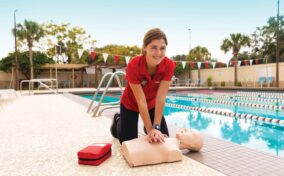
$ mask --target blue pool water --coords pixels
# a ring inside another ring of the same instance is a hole
[[[165,106],[164,113],[165,117],[169,125],[174,125],[183,128],[193,129],[210,136],[236,143],[245,146],[261,151],[272,154],[277,156],[284,157],[284,126],[263,122],[237,118],[191,110],[188,110]],[[166,102],[170,104],[183,105],[197,107],[213,108],[237,113],[257,115],[257,116],[268,117],[276,119],[284,119],[284,112],[279,110],[275,110],[232,105],[208,102],[202,102],[202,99],[206,99],[210,100],[215,99],[210,97],[199,97],[199,99],[191,100],[183,100],[178,97],[195,98],[187,95],[182,95],[174,94],[175,97],[167,96]],[[115,96],[110,95],[105,97],[105,102],[119,101],[119,96],[115,95]],[[261,103],[277,105],[283,105],[270,102],[244,101],[244,102],[261,104]],[[83,97],[91,99],[93,95]]]
[[[278,119],[284,120],[284,113],[283,111],[261,108],[256,108],[243,106],[233,105],[224,104],[207,102],[203,102],[201,101],[205,99],[203,98],[198,99],[192,101],[188,100],[180,100],[178,95],[175,99],[175,97],[167,98],[167,103],[170,103],[182,105],[197,107],[204,107],[209,108],[207,107],[213,108],[226,110],[231,111],[235,113],[248,114],[256,115],[257,116],[268,117]],[[254,103],[261,104],[266,102],[256,102],[252,101],[249,103]],[[193,98],[195,97],[188,96],[188,98]],[[234,101],[237,102],[243,102],[241,101]],[[268,104],[270,103],[265,103]]]
[[[165,107],[164,111],[165,117],[168,123],[183,128],[193,129],[208,135],[214,137],[232,142],[281,157],[284,157],[284,126],[282,126],[277,124],[267,123],[245,119],[230,117],[197,111],[188,110],[171,107]],[[189,101],[191,100],[180,100],[178,96],[176,97],[167,97],[167,103],[197,107],[213,108],[238,113],[248,114],[279,119],[284,119],[284,113],[283,111],[249,107],[229,105],[216,103],[201,102],[197,100]]]
[[[120,100],[120,95],[118,94],[114,94],[116,95],[106,95],[103,100],[103,103],[115,102]],[[93,94],[81,94],[83,95],[79,95],[84,98],[91,99],[93,98]],[[101,96],[102,95],[98,95],[95,100],[96,101],[98,102],[100,100]]]
[[[170,107],[165,107],[164,114],[168,124],[175,125],[182,128],[194,129],[210,136],[229,141],[245,146],[262,151],[270,153],[275,155],[284,157],[284,127],[282,126],[275,125],[257,122],[257,121],[254,122],[243,119],[236,119],[232,117],[227,117],[219,115],[211,114],[195,111],[188,111]]]

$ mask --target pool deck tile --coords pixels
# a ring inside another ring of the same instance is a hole
[[[259,152],[249,148],[241,146],[237,144],[206,136],[204,136],[205,144],[201,151],[196,153],[190,153],[185,156],[187,156],[210,167],[215,169],[225,174],[230,176],[239,175],[265,175],[269,172],[269,175],[284,175],[284,158],[274,156],[263,152]]]

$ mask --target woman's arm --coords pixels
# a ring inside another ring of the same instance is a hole
[[[154,124],[156,124],[160,125],[164,108],[166,99],[166,96],[168,92],[169,86],[170,88],[170,81],[168,81],[162,80],[159,87],[156,98],[155,109],[155,115]]]
[[[160,125],[162,117],[162,115],[165,103],[166,96],[170,85],[170,81],[168,81],[162,80],[158,89],[157,95],[156,97],[155,110],[154,125]],[[164,142],[164,136],[160,131],[156,130],[152,130],[149,134],[148,132],[149,139],[151,139],[158,142]]]
[[[148,135],[152,128],[152,124],[150,118],[150,116],[148,110],[146,98],[141,85],[139,84],[134,84],[130,83],[130,86],[135,97],[136,101],[138,105],[139,112],[141,116],[145,127],[148,133]]]
[[[162,133],[158,130],[152,128],[152,125],[148,109],[147,104],[146,98],[141,85],[139,84],[134,84],[130,83],[130,86],[133,92],[138,105],[139,112],[142,118],[143,122],[148,134],[147,140],[151,143],[154,142],[164,142],[164,137]]]

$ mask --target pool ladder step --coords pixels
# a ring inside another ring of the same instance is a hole
[[[91,112],[93,113],[93,117],[97,117],[100,116],[103,111],[107,109],[114,108],[118,108],[120,105],[120,100],[115,102],[105,103],[103,103],[103,100],[114,78],[115,78],[120,88],[121,93],[123,93],[123,90],[122,83],[118,75],[126,75],[125,72],[121,71],[117,71],[113,73],[105,73],[101,80],[94,95],[93,96],[92,100],[88,108],[87,112]],[[99,93],[102,86],[104,82],[108,77],[109,79],[105,88],[102,94],[98,103],[94,106],[95,100]],[[99,111],[99,110],[101,106],[108,106],[104,108]]]

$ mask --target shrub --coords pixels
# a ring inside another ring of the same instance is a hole
[[[225,87],[225,81],[221,81],[221,87]]]
[[[242,85],[242,84],[239,80],[237,83],[238,88],[239,87],[243,86]]]
[[[212,77],[210,76],[208,77],[207,78],[207,84],[210,88],[212,85]]]

